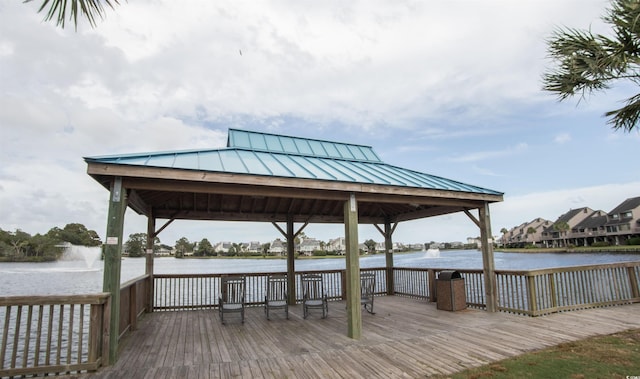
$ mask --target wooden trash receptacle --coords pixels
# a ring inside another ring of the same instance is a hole
[[[463,279],[458,271],[446,270],[440,272],[436,281],[437,310],[457,311],[466,309],[466,294],[464,278]]]

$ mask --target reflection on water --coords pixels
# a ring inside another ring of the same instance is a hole
[[[63,260],[55,262],[33,263],[0,263],[0,296],[25,295],[82,294],[101,292],[103,277],[103,261],[97,261],[88,267],[84,260]],[[159,274],[180,273],[282,272],[286,270],[286,259],[190,259],[156,258],[154,264],[154,272]],[[640,254],[556,254],[544,253],[520,254],[495,252],[496,269],[533,269],[634,261],[640,261]],[[440,257],[427,257],[423,251],[412,253],[394,255],[394,267],[444,268],[457,269],[482,268],[482,257],[479,251],[471,250],[445,251],[440,252]],[[296,271],[345,269],[345,258],[333,258],[331,259],[307,259],[295,260]],[[145,258],[125,258],[122,260],[121,283],[144,274],[145,266]],[[360,257],[360,267],[367,268],[385,266],[385,254]]]

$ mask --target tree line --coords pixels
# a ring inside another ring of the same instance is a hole
[[[101,246],[102,242],[98,234],[93,230],[87,229],[83,224],[75,223],[69,223],[64,228],[54,227],[44,234],[39,234],[32,235],[19,229],[14,232],[6,231],[0,228],[0,261],[50,261],[59,259],[64,252],[64,242],[74,245],[89,246]]]

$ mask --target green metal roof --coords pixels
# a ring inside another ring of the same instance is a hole
[[[179,169],[304,179],[333,181],[453,191],[494,195],[503,195],[500,192],[475,186],[444,178],[390,165],[382,162],[370,146],[327,141],[256,132],[233,129],[229,129],[227,148],[145,153],[88,157],[84,158],[86,162]]]

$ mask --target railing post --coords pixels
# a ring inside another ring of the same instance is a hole
[[[537,315],[537,294],[535,282],[535,276],[527,272],[527,290],[528,308],[529,314],[533,316]]]
[[[630,285],[632,293],[632,297],[636,299],[640,298],[640,290],[638,278],[635,271],[635,267],[633,266],[629,266],[631,267],[627,267],[627,270],[629,278]]]
[[[557,297],[555,281],[555,276],[552,272],[546,275],[548,275],[548,282],[551,301],[551,306],[554,312],[555,312],[556,309],[558,305],[558,301]]]
[[[107,366],[111,364],[110,357],[110,336],[112,332],[117,333],[119,332],[117,330],[113,331],[111,329],[111,314],[112,296],[108,296],[103,306],[102,310],[102,314],[101,337],[102,347],[101,345],[102,365]]]
[[[434,303],[437,299],[436,287],[435,274],[435,270],[433,269],[428,269],[427,274],[429,294],[429,301]]]
[[[129,312],[130,326],[130,330],[133,331],[137,329],[137,293],[138,281],[129,287]]]
[[[102,344],[102,336],[101,332],[102,330],[103,320],[102,316],[104,312],[104,303],[100,304],[92,304],[90,307],[90,324],[88,354],[88,359],[90,363],[96,362],[99,356],[101,356],[100,348]]]

